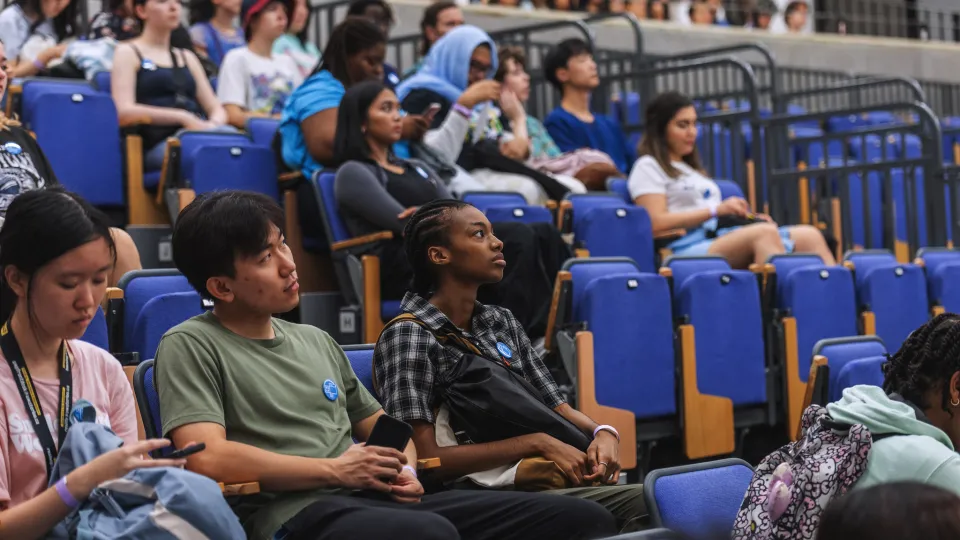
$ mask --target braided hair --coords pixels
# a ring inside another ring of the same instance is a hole
[[[453,199],[438,199],[430,202],[420,207],[411,217],[404,227],[404,246],[408,261],[413,271],[411,289],[416,293],[424,297],[431,295],[436,285],[436,281],[434,271],[428,257],[428,251],[430,247],[447,245],[449,241],[448,230],[451,212],[470,206],[467,202]]]
[[[350,81],[348,64],[349,58],[361,52],[371,49],[377,45],[386,43],[386,37],[376,24],[365,18],[354,16],[349,16],[334,28],[318,64],[311,75],[325,70],[329,72],[346,87],[352,86],[356,81]]]
[[[933,403],[927,403],[927,396],[938,387],[942,386],[941,408],[952,415],[948,406],[951,401],[949,382],[954,373],[960,370],[960,314],[944,313],[930,320],[910,334],[898,351],[883,365],[884,380],[883,389],[888,394],[897,393],[924,410],[931,407]]]

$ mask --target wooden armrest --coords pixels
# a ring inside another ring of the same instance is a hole
[[[9,86],[5,110],[6,118],[14,118],[14,115],[18,112],[13,110],[15,98],[22,94],[22,86],[19,84],[13,84]]]
[[[331,246],[331,251],[337,251],[380,241],[392,239],[394,234],[390,231],[381,231],[379,232],[333,243]]]
[[[686,235],[686,229],[670,229],[668,230],[659,232],[654,234],[654,240],[675,239],[680,238]]]
[[[577,248],[575,249],[574,250],[576,259],[577,258],[589,258],[590,255],[589,250],[581,248]]]
[[[147,116],[139,117],[127,120],[121,120],[119,124],[120,128],[125,128],[138,127],[136,126],[151,124],[152,122],[151,118]]]
[[[421,471],[437,468],[441,466],[440,458],[429,458],[425,459],[418,459],[416,466],[417,472]]]
[[[595,374],[594,342],[592,332],[586,331],[579,331],[575,337],[577,364],[577,386],[578,408],[584,414],[600,423],[610,425],[616,428],[620,435],[620,465],[625,470],[635,469],[637,465],[637,428],[635,414],[631,411],[603,405],[598,402],[596,391]]]
[[[863,335],[876,335],[876,317],[874,313],[870,311],[865,311],[861,313],[861,320]]]
[[[571,271],[559,271],[556,277],[551,302],[544,341],[544,346],[547,351],[552,351],[554,336],[558,322],[557,319],[561,292],[564,282],[569,282],[572,278]],[[559,321],[560,325],[566,321]]]
[[[258,482],[250,482],[248,483],[228,484],[218,483],[222,493],[225,497],[230,496],[245,495],[256,494],[260,492],[260,486]]]
[[[684,452],[689,459],[696,459],[732,453],[735,449],[735,435],[733,403],[729,398],[701,393],[698,387],[694,326],[687,324],[678,326],[681,352],[681,376],[683,427]]]
[[[791,440],[796,440],[797,430],[800,423],[803,411],[803,403],[806,394],[807,386],[800,378],[799,359],[799,353],[797,337],[796,319],[792,317],[784,317],[781,322],[783,329],[785,360],[784,364],[786,384],[786,406],[788,435]]]
[[[278,180],[282,185],[285,183],[304,178],[302,172],[298,171],[290,171],[292,172],[283,173],[279,175]]]
[[[176,137],[167,137],[164,155],[156,195],[156,204],[162,207],[164,203],[164,193],[167,188],[166,182],[167,178],[173,174],[171,168],[177,165],[175,170],[179,170],[178,163],[174,164],[172,161],[175,150],[179,150],[180,144],[180,140]]]

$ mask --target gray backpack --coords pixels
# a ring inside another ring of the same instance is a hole
[[[50,539],[105,540],[121,539],[140,540],[231,540],[246,537],[237,517],[224,500],[217,483],[208,478],[182,469],[165,467],[136,470],[121,478],[103,483],[49,535]],[[90,422],[79,422],[70,427],[51,475],[50,486],[54,485],[61,477],[98,456],[122,445],[122,440],[106,427]]]

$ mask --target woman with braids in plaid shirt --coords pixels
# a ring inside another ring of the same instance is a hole
[[[404,227],[405,250],[414,274],[412,288],[404,297],[401,308],[423,323],[405,320],[388,325],[378,341],[373,362],[381,400],[388,414],[411,424],[419,457],[441,459],[439,478],[455,487],[495,487],[488,483],[476,481],[474,475],[503,468],[505,472],[525,458],[539,457],[558,464],[574,488],[548,491],[596,501],[612,512],[622,530],[634,530],[646,514],[641,485],[617,485],[620,476],[619,435],[612,426],[599,425],[567,403],[524,330],[509,310],[477,302],[479,287],[499,282],[504,272],[503,243],[493,233],[491,224],[481,211],[459,200],[438,200],[421,206]],[[461,444],[451,440],[452,431],[436,412],[442,405],[437,387],[465,353],[450,341],[441,344],[434,335],[456,333],[470,342],[488,359],[506,360],[515,372],[519,372],[539,393],[543,402],[594,439],[585,453],[542,432],[487,443]],[[468,474],[474,482],[463,482]]]

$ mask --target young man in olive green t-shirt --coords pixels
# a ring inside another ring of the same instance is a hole
[[[597,538],[615,534],[613,517],[597,503],[547,495],[521,493],[449,492],[424,496],[414,468],[417,456],[412,442],[402,451],[353,443],[353,439],[366,440],[383,409],[358,380],[340,347],[322,330],[275,319],[272,314],[292,310],[299,302],[296,268],[282,233],[283,215],[276,203],[264,196],[246,192],[227,191],[201,195],[180,214],[173,235],[173,255],[178,268],[201,295],[214,300],[214,310],[187,321],[170,330],[162,339],[156,357],[156,377],[164,431],[179,448],[191,441],[206,443],[206,449],[188,458],[188,468],[222,483],[259,482],[262,493],[236,507],[250,538],[258,540],[381,539],[456,539]],[[380,491],[380,500],[355,495]]]

